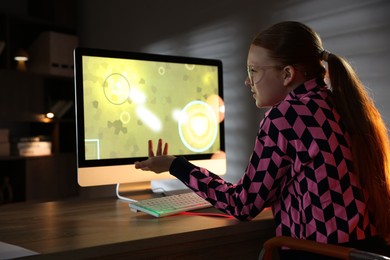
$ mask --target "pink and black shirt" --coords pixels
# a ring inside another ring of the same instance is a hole
[[[265,118],[261,121],[254,148],[245,173],[237,184],[231,184],[205,169],[194,166],[182,157],[175,158],[171,166],[170,172],[198,194],[210,202],[217,208],[241,220],[249,220],[255,217],[266,207],[272,207],[276,228],[276,236],[287,236],[335,244],[364,239],[375,235],[376,231],[368,212],[366,201],[363,197],[353,170],[350,141],[339,115],[332,105],[330,92],[322,79],[312,79],[297,87],[282,101],[266,112]]]

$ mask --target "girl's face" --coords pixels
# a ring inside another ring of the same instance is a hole
[[[244,84],[249,87],[256,102],[256,106],[259,108],[273,106],[283,100],[288,95],[289,91],[285,84],[285,72],[282,66],[270,58],[266,49],[252,44],[249,50],[247,62],[248,70],[248,76]]]

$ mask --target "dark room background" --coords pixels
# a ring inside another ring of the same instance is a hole
[[[297,20],[305,23],[314,28],[320,35],[327,50],[346,57],[358,71],[362,80],[370,90],[385,120],[390,124],[390,91],[387,78],[389,71],[388,62],[390,58],[390,23],[387,16],[390,12],[390,1],[386,0],[317,0],[282,0],[278,1],[256,0],[238,1],[234,0],[162,1],[149,0],[137,1],[124,0],[36,1],[9,0],[0,2],[0,11],[23,15],[32,12],[38,16],[54,20],[58,23],[70,24],[78,36],[80,46],[118,50],[145,52],[222,59],[224,67],[224,95],[226,110],[225,125],[226,148],[228,163],[228,180],[235,181],[240,177],[247,164],[256,135],[258,124],[264,113],[256,108],[250,92],[244,85],[246,74],[246,60],[247,50],[251,40],[257,32],[274,23],[284,20]],[[52,11],[47,13],[46,6]]]

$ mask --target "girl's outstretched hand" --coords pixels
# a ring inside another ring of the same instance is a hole
[[[168,143],[165,143],[163,149],[163,143],[162,139],[159,139],[158,142],[156,153],[154,153],[153,144],[152,140],[148,140],[148,154],[149,158],[143,161],[135,163],[135,168],[147,171],[152,171],[156,173],[160,173],[162,172],[169,171],[172,161],[176,158],[173,156],[169,156],[168,153]]]

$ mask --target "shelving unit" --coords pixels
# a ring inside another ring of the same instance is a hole
[[[52,145],[52,154],[48,156],[23,157],[11,152],[10,156],[0,156],[0,193],[5,193],[5,196],[0,196],[0,203],[36,200],[53,200],[78,195],[78,188],[76,171],[75,132],[74,105],[60,118],[49,119],[44,116],[59,100],[74,102],[74,82],[72,77],[61,76],[46,74],[38,74],[30,71],[27,62],[27,71],[18,71],[14,59],[15,52],[20,48],[28,49],[41,32],[50,31],[76,35],[76,29],[58,24],[54,22],[30,16],[17,16],[0,13],[0,41],[4,41],[6,45],[0,56],[0,77],[1,81],[0,108],[0,128],[10,129],[10,141],[22,137],[43,135],[51,137]],[[12,188],[12,196],[1,190],[4,182],[9,182]],[[42,3],[46,1],[37,1]]]

